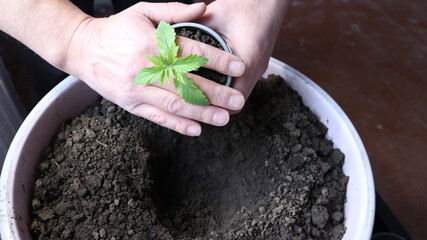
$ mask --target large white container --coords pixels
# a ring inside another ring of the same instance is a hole
[[[96,93],[80,80],[70,76],[58,85],[44,97],[23,122],[10,147],[6,157],[0,180],[0,225],[1,239],[31,239],[29,227],[31,223],[29,211],[35,179],[34,174],[41,152],[45,149],[63,121],[76,116],[98,97]],[[347,189],[347,201],[345,205],[345,224],[347,230],[344,236],[344,240],[370,240],[373,227],[375,204],[375,196],[373,178],[369,161],[363,144],[353,125],[345,114],[332,98],[317,85],[305,76],[282,62],[272,58],[269,63],[265,76],[272,73],[283,76],[290,86],[302,96],[304,102],[320,119],[328,128],[328,137],[334,141],[334,146],[340,148],[346,157],[343,170],[350,178]]]

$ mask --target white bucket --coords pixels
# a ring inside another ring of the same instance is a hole
[[[84,83],[74,77],[70,76],[60,83],[43,98],[31,112],[20,127],[8,151],[2,171],[0,182],[0,227],[1,239],[31,239],[30,228],[31,220],[29,214],[34,184],[34,173],[42,151],[46,148],[64,120],[72,118],[78,115],[95,100],[97,94]],[[344,173],[350,177],[347,189],[347,200],[344,211],[347,230],[344,236],[343,240],[370,240],[373,227],[375,207],[375,196],[373,178],[369,161],[363,144],[353,125],[343,111],[328,94],[312,81],[302,74],[285,64],[272,58],[265,75],[272,74],[280,75],[287,81],[289,85],[301,95],[304,102],[319,118],[322,123],[328,127],[328,137],[334,141],[334,147],[340,148],[345,155],[345,162],[343,167]]]

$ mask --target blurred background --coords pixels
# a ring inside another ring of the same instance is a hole
[[[396,0],[373,1],[367,0],[324,0],[302,1],[295,0],[288,12],[274,50],[273,56],[302,72],[322,87],[341,107],[356,127],[367,149],[374,175],[376,190],[414,239],[427,239],[427,75],[427,1],[423,0],[402,1]]]
[[[285,19],[274,49],[273,56],[302,72],[323,88],[341,107],[354,124],[364,143],[371,161],[377,193],[382,199],[388,214],[380,213],[387,220],[396,217],[394,222],[382,224],[397,229],[408,239],[410,234],[413,239],[427,239],[427,76],[427,0],[400,1],[396,0],[371,1],[367,0],[294,0]],[[17,42],[0,33],[0,56],[5,64],[0,63],[0,79],[8,78],[10,84],[0,84],[0,90],[8,89],[9,95],[0,95],[2,107],[0,114],[10,114],[9,120],[0,123],[0,134],[3,153],[10,142],[10,136],[18,127],[22,118],[55,83],[39,81],[46,75],[53,74],[60,79],[66,76],[60,72],[41,72],[35,75],[28,71],[26,63],[21,60],[23,55],[35,55],[30,51],[16,50]],[[96,0],[95,9],[98,16],[108,15],[112,10],[108,0]]]

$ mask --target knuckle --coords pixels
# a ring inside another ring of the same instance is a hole
[[[209,110],[205,109],[207,110],[203,110],[200,114],[200,121],[206,123],[210,123],[212,119],[212,114]]]
[[[168,12],[171,13],[168,17],[169,18],[169,22],[174,23],[180,22],[180,17],[173,13],[179,12],[181,12],[184,10],[183,7],[184,6],[181,2],[175,1],[171,1],[166,3],[166,7]]]
[[[137,52],[142,54],[135,54],[131,57],[123,62],[122,69],[124,69],[125,72],[126,70],[126,76],[127,78],[132,77],[139,73],[140,70],[145,67],[153,64],[145,57],[141,58],[141,55],[143,55],[143,53],[148,53],[155,52],[148,46],[146,46],[142,48],[143,50]]]
[[[213,92],[213,100],[218,103],[223,103],[227,98],[227,94],[225,90],[224,92],[224,87],[220,86],[216,86]]]
[[[130,99],[134,99],[132,97],[132,90],[131,90],[127,88],[122,88],[122,90],[118,91],[115,92],[116,96],[112,99],[111,100],[123,108],[128,111],[130,111],[134,108],[133,106],[134,104],[132,100]]]
[[[181,133],[185,133],[186,131],[186,125],[180,121],[174,121],[176,122],[172,123],[172,125],[171,129],[177,132]]]
[[[178,10],[180,6],[181,5],[177,2],[168,2],[167,5],[166,5],[169,11],[170,12],[174,12]]]
[[[157,124],[163,126],[166,124],[166,118],[164,114],[158,111],[154,111],[150,113],[147,118],[148,119]]]
[[[232,60],[232,58],[227,54],[222,57],[218,57],[217,60],[216,65],[219,69],[220,70],[226,73],[230,72],[229,71],[230,64]]]
[[[131,61],[129,62],[125,65],[129,67],[125,68],[128,69],[128,74],[129,76],[133,76],[137,74],[138,74],[138,73],[141,69],[143,66],[144,65],[140,63],[142,62],[135,61]]]
[[[200,56],[205,56],[205,54],[203,50],[202,49],[199,44],[192,41],[185,41],[185,43],[183,47],[184,54],[187,55],[192,54],[196,54]]]
[[[180,112],[182,109],[183,105],[182,100],[176,97],[172,97],[168,99],[166,103],[166,110],[171,113],[175,114]]]
[[[134,6],[134,8],[139,8],[144,9],[146,7],[147,3],[141,1],[141,2],[136,3]]]

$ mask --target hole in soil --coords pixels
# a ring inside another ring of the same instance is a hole
[[[152,196],[157,209],[160,222],[169,229],[173,237],[188,237],[193,238],[207,236],[211,231],[229,228],[229,222],[239,209],[264,197],[270,191],[262,178],[255,173],[257,168],[260,169],[260,165],[256,163],[247,161],[231,144],[226,149],[220,150],[216,156],[212,156],[212,151],[205,155],[202,150],[197,148],[190,140],[180,144],[185,147],[178,153],[174,153],[160,159],[153,159],[152,166],[154,183]],[[223,154],[227,155],[227,161],[224,160]]]

